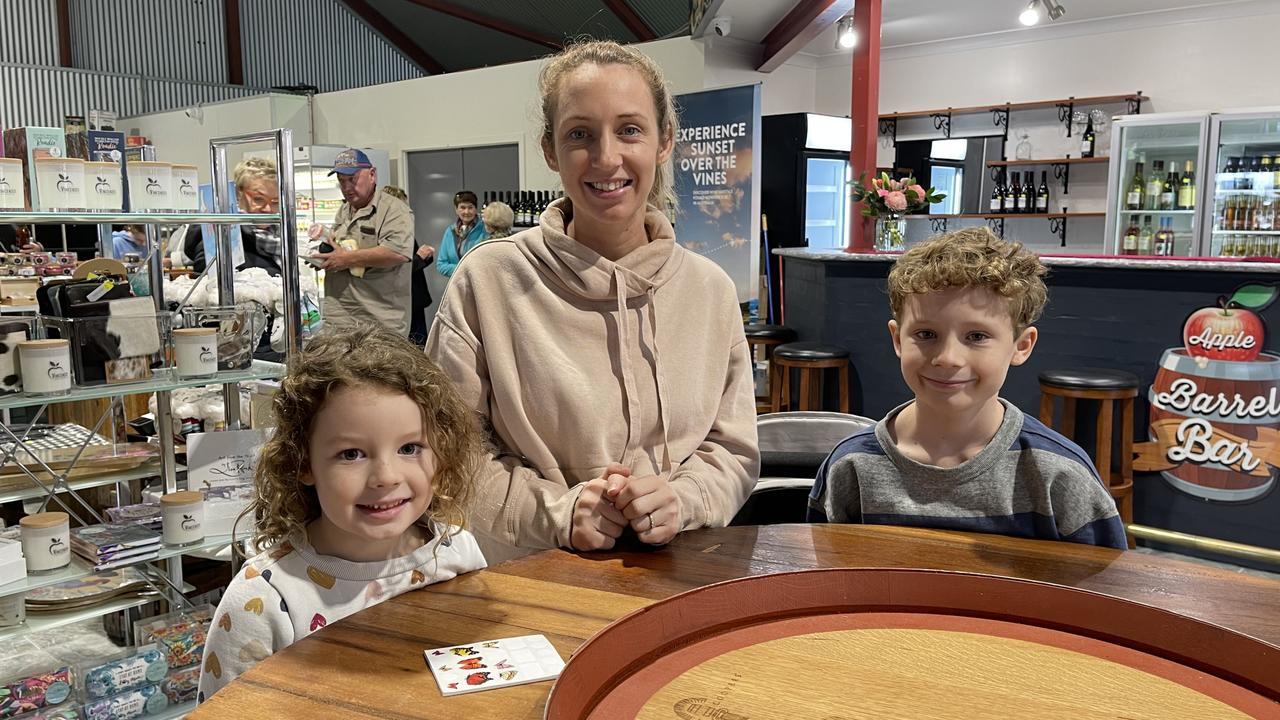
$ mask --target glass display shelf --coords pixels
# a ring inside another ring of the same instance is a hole
[[[174,212],[138,213],[18,211],[0,211],[0,223],[21,224],[151,224],[171,225],[196,224],[232,225],[241,224],[277,224],[281,222],[281,214],[182,213]]]
[[[160,476],[162,471],[158,460],[153,460],[131,469],[118,472],[106,473],[90,477],[74,478],[67,481],[68,489],[59,492],[71,491],[75,492],[92,488]],[[33,485],[28,487],[0,490],[0,504],[18,500],[44,497],[46,493],[40,488]],[[181,473],[186,470],[185,465],[175,464],[175,472]],[[47,484],[53,480],[45,480]]]
[[[67,625],[154,602],[165,599],[160,593],[152,592],[145,595],[116,598],[86,607],[54,612],[27,612],[26,620],[22,625],[0,629],[0,642],[24,635]],[[184,583],[183,588],[184,594],[194,591],[196,587]],[[152,580],[157,583],[161,581]]]
[[[1280,235],[1280,230],[1223,230],[1213,229],[1212,235],[1233,236],[1264,235]]]
[[[0,585],[0,597],[79,579],[96,573],[88,562],[73,553],[70,565],[55,572],[37,575],[28,575],[25,579]],[[208,550],[230,544],[233,538],[229,533],[225,535],[211,535],[196,543],[180,546],[160,545],[157,557],[140,560],[132,565],[158,561],[194,552]],[[247,533],[241,539],[248,538]]]
[[[1197,212],[1194,208],[1189,210],[1121,210],[1119,214],[1124,215],[1193,215]]]
[[[221,371],[211,376],[199,378],[180,378],[174,369],[166,368],[155,371],[155,376],[146,382],[107,384],[83,387],[74,386],[66,394],[47,396],[34,396],[22,393],[0,397],[0,409],[10,409],[142,393],[169,391],[181,388],[276,378],[284,376],[284,364],[255,360],[250,367],[242,370]]]

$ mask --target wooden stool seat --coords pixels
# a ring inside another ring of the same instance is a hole
[[[843,413],[849,413],[849,351],[841,347],[814,342],[794,342],[774,347],[770,369],[771,412],[791,411],[790,390],[790,370],[799,371],[798,410],[822,410],[819,395],[822,371],[826,369],[837,369],[839,382],[839,410]]]
[[[1101,368],[1078,368],[1067,370],[1051,370],[1039,374],[1041,396],[1040,419],[1046,426],[1053,427],[1070,440],[1074,437],[1078,400],[1098,402],[1094,456],[1095,467],[1116,503],[1122,521],[1127,525],[1132,522],[1133,464],[1133,421],[1134,401],[1138,394],[1141,382],[1137,375],[1123,371]],[[1114,407],[1117,402],[1120,406],[1120,430],[1119,469],[1112,470]],[[1055,398],[1063,398],[1062,423],[1055,427],[1053,423]]]
[[[783,325],[760,323],[749,323],[744,325],[744,329],[752,359],[753,370],[757,362],[764,361],[768,363],[768,376],[764,396],[756,396],[756,406],[758,414],[770,412],[774,370],[771,358],[771,351],[776,346],[794,341],[797,336],[795,331]],[[756,349],[761,349],[758,357]]]

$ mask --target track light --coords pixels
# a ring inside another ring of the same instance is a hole
[[[1019,16],[1020,23],[1025,26],[1033,26],[1039,23],[1041,16],[1041,4],[1050,20],[1056,20],[1065,15],[1065,8],[1055,0],[1031,0]]]
[[[849,49],[854,47],[857,43],[857,37],[854,27],[853,16],[845,16],[840,19],[837,24],[837,38],[836,45],[837,49]]]

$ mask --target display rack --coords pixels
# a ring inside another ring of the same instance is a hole
[[[38,475],[26,465],[19,465],[32,487],[0,492],[0,502],[43,498],[42,509],[54,503],[82,524],[90,520],[103,523],[103,519],[79,493],[86,489],[160,476],[165,494],[178,490],[170,395],[174,389],[223,384],[228,430],[240,429],[239,382],[282,377],[284,365],[254,360],[249,368],[220,372],[211,378],[183,379],[171,370],[160,370],[150,381],[74,388],[64,395],[53,397],[18,394],[0,398],[0,411],[26,407],[37,408],[30,424],[36,424],[51,405],[90,399],[112,398],[66,469],[54,470],[36,459]],[[164,247],[158,241],[158,226],[182,224],[213,225],[217,230],[217,258],[232,257],[227,227],[247,223],[276,225],[282,230],[282,276],[288,353],[299,350],[301,322],[291,130],[280,130],[216,139],[209,143],[215,193],[215,213],[90,213],[0,212],[0,223],[36,224],[106,223],[144,225],[152,251],[150,264],[152,296],[157,313],[167,312],[163,280]],[[155,393],[159,458],[131,470],[84,478],[69,478],[94,435],[121,405],[123,395]],[[279,214],[235,214],[228,212],[226,148],[230,146],[266,142],[274,144],[279,186]],[[193,589],[182,580],[181,555],[224,547],[232,542],[232,536],[207,536],[202,542],[180,547],[161,546],[157,556],[133,564],[148,564],[152,588],[172,605],[187,607],[185,594]],[[135,598],[108,601],[98,606],[30,618],[25,625],[0,632],[1,641],[41,629],[70,623],[153,602],[157,597]],[[92,565],[75,557],[69,566],[54,573],[27,576],[26,580],[0,585],[0,597],[93,575]],[[0,452],[0,465],[23,454],[38,458],[26,441],[26,432],[17,435],[8,425],[0,424],[0,439],[14,444],[7,452]],[[220,304],[234,305],[233,266],[215,260]],[[163,717],[179,717],[194,708],[194,703],[171,707]]]

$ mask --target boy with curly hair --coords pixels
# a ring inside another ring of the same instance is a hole
[[[1046,304],[1045,267],[1036,256],[1018,245],[1004,242],[985,227],[965,229],[937,237],[903,254],[891,271],[888,281],[892,316],[888,326],[905,381],[916,397],[890,412],[880,423],[839,443],[820,469],[810,496],[808,516],[811,522],[851,522],[920,526],[1086,543],[1124,549],[1128,545],[1114,502],[1087,455],[1078,446],[998,396],[1009,368],[1025,363],[1037,342],[1036,322]]]

